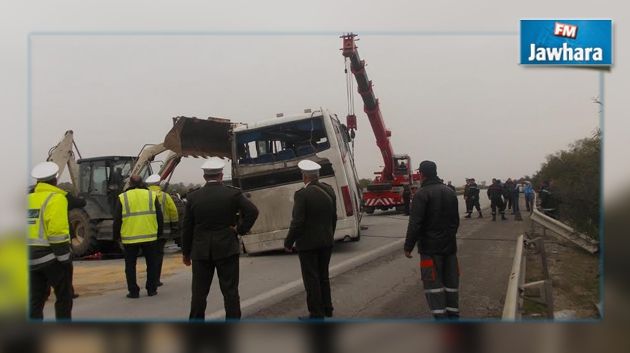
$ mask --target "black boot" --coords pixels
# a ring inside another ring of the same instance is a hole
[[[507,219],[504,214],[501,214],[501,220],[507,220]]]
[[[483,216],[481,212],[479,212],[478,218],[483,218]]]
[[[492,214],[492,221],[496,221],[496,214]]]
[[[471,213],[469,213],[463,218],[471,218]]]

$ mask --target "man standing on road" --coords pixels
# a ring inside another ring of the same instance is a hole
[[[137,259],[141,251],[145,258],[147,275],[145,287],[149,296],[155,296],[157,292],[157,238],[162,235],[163,217],[161,209],[156,193],[148,189],[140,176],[134,175],[130,177],[130,187],[119,195],[114,214],[113,229],[114,239],[121,239],[124,249],[125,269],[128,291],[127,298],[139,298],[140,289],[136,280],[136,267]]]
[[[455,186],[453,186],[451,181],[448,181],[447,186],[454,191],[456,191],[456,190]]]
[[[165,244],[172,233],[176,233],[178,231],[179,223],[178,211],[172,198],[166,191],[162,191],[160,184],[161,178],[159,174],[154,174],[146,178],[146,180],[149,190],[154,191],[160,204],[163,217],[163,231],[162,236],[158,238],[157,243],[157,287],[162,286],[161,276]]]
[[[492,185],[488,186],[487,194],[491,202],[492,217],[492,221],[496,221],[496,214],[497,208],[501,215],[501,220],[506,220],[505,213],[505,204],[503,200],[504,189],[501,185],[501,180],[493,178],[492,181]]]
[[[544,181],[541,187],[539,194],[540,202],[540,206],[543,211],[546,215],[556,219],[558,218],[558,199],[556,198],[552,189],[553,184],[552,181]]]
[[[479,195],[480,191],[476,183],[474,178],[470,178],[469,181],[468,188],[467,211],[468,215],[464,218],[470,218],[474,207],[478,212],[478,218],[483,218],[480,206],[479,199]]]
[[[534,198],[534,190],[532,185],[530,181],[525,181],[523,191],[525,198],[526,204],[526,208],[528,212],[532,212],[534,208],[533,202]]]
[[[459,285],[459,273],[457,255],[456,235],[459,225],[458,201],[455,193],[439,180],[436,165],[433,161],[423,161],[420,165],[419,170],[422,187],[414,196],[404,247],[404,253],[407,258],[412,258],[411,253],[417,242],[420,256],[420,270],[426,298],[430,309],[435,319],[459,319],[458,291]]]
[[[333,239],[337,221],[336,206],[336,195],[331,186],[318,180],[319,176],[320,165],[310,160],[302,160],[297,164],[303,175],[304,187],[295,192],[292,219],[289,231],[284,243],[285,251],[291,252],[295,242],[298,253],[302,275],[307,297],[307,305],[310,315],[306,317],[298,317],[302,320],[312,319],[321,320],[325,317],[332,317],[333,313],[329,275],[329,265],[332,253]]]
[[[47,298],[49,286],[53,287],[56,296],[55,311],[56,319],[70,320],[73,301],[71,271],[71,253],[68,216],[68,202],[65,196],[66,192],[56,186],[59,168],[54,162],[42,162],[34,167],[31,174],[37,181],[35,188],[28,196],[27,220],[28,224],[28,244],[30,256],[30,319],[43,319],[43,310]]]
[[[192,294],[189,320],[204,320],[210,286],[216,269],[221,291],[223,295],[226,318],[237,320],[241,318],[240,296],[238,291],[239,279],[239,263],[240,247],[238,235],[248,234],[258,216],[258,211],[255,205],[244,196],[238,188],[224,185],[222,181],[225,163],[221,158],[212,157],[202,165],[206,184],[201,188],[188,193],[182,238],[183,263],[187,266],[192,265]]]

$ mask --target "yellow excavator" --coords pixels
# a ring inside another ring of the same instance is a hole
[[[117,251],[121,248],[113,238],[112,231],[114,206],[119,194],[127,188],[130,175],[140,175],[144,179],[153,173],[152,164],[156,156],[166,153],[158,172],[164,182],[166,191],[174,170],[183,156],[204,157],[211,155],[230,158],[231,152],[228,136],[233,125],[228,119],[214,118],[203,119],[174,117],[174,127],[169,132],[162,143],[144,145],[137,156],[106,156],[82,158],[71,129],[66,131],[61,141],[49,150],[47,161],[51,161],[59,165],[59,178],[67,167],[72,186],[69,192],[86,200],[86,207],[73,209],[69,213],[69,218],[72,248],[75,256],[84,256],[96,250],[104,252]],[[184,205],[177,195],[172,195],[180,214],[183,215]],[[178,244],[181,235],[175,232],[171,236]],[[174,146],[172,151],[166,148],[165,143]],[[200,151],[198,155],[190,151]],[[181,223],[184,216],[179,216]],[[186,122],[185,129],[182,123]]]

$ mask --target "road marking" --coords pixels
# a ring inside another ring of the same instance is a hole
[[[245,300],[241,302],[241,309],[243,316],[254,313],[265,307],[279,302],[294,294],[298,294],[302,285],[302,279],[297,279],[283,285]],[[343,261],[329,268],[330,279],[370,261],[383,255],[389,250],[404,243],[404,239],[397,239],[397,240],[362,254]],[[207,316],[208,320],[222,320],[225,316],[225,310],[218,310]]]

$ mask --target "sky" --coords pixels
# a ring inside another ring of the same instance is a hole
[[[339,50],[341,42],[336,33],[311,35],[234,35],[228,33],[207,35],[67,35],[63,36],[37,35],[32,37],[32,163],[39,162],[65,131],[71,129],[83,156],[116,155],[136,155],[144,144],[161,142],[176,116],[219,116],[246,123],[271,118],[278,112],[295,113],[307,108],[325,108],[345,119],[347,102],[344,59]],[[533,175],[546,156],[593,132],[598,126],[598,106],[592,101],[599,93],[598,72],[581,69],[540,69],[517,66],[517,35],[368,35],[359,37],[359,54],[366,60],[368,75],[373,81],[386,125],[392,132],[391,140],[395,153],[410,153],[414,165],[425,159],[437,161],[441,176],[459,183],[469,176],[482,180]],[[354,92],[359,122],[358,136],[355,141],[357,169],[360,177],[370,177],[383,163],[358,93]],[[195,182],[200,180],[199,160],[184,161],[171,181]]]
[[[392,138],[395,153],[410,153],[414,165],[425,159],[436,160],[441,177],[458,185],[468,176],[481,180],[531,175],[537,171],[547,155],[564,148],[577,139],[591,135],[599,125],[600,106],[592,102],[600,93],[601,73],[589,69],[531,68],[518,66],[518,27],[520,18],[613,18],[615,25],[615,66],[603,75],[605,94],[604,143],[604,194],[612,196],[630,175],[626,157],[628,128],[628,86],[627,49],[622,40],[627,32],[628,14],[622,2],[604,1],[589,3],[533,1],[515,4],[499,1],[459,4],[450,1],[425,3],[411,1],[361,2],[361,7],[354,1],[317,2],[273,1],[258,2],[156,1],[111,1],[107,3],[63,0],[53,3],[41,1],[3,2],[0,6],[2,53],[0,64],[3,79],[0,88],[6,130],[0,156],[12,166],[2,180],[16,186],[4,208],[1,229],[20,223],[20,205],[31,165],[46,157],[48,149],[60,140],[65,130],[72,129],[83,157],[106,155],[136,155],[143,144],[160,142],[176,116],[221,116],[243,123],[274,117],[276,113],[299,113],[305,108],[323,107],[343,118],[348,112],[340,33],[354,31],[360,35],[359,47]],[[383,165],[359,97],[355,92],[355,108],[358,118],[356,163],[360,177],[369,177]],[[199,160],[185,160],[176,171],[172,181],[199,182]]]

